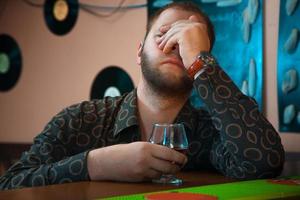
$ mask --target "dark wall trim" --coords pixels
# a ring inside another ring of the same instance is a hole
[[[20,157],[22,152],[30,149],[31,144],[9,143],[0,143],[0,161],[5,161],[13,157],[16,158],[16,157]]]
[[[29,149],[32,144],[27,144],[21,143],[23,144],[17,143],[0,143],[0,176],[13,164],[19,159],[23,152],[29,150]]]

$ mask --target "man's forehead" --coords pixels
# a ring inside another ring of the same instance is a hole
[[[193,12],[191,11],[183,10],[179,8],[169,8],[165,10],[158,16],[153,25],[152,28],[157,29],[162,26],[165,25],[171,24],[179,20],[187,20],[191,15],[195,15],[199,20],[199,22],[203,22],[204,23],[203,17],[198,13]]]

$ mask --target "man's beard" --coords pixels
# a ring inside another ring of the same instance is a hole
[[[174,77],[171,73],[169,77],[168,74],[161,72],[159,68],[154,66],[153,65],[149,59],[148,55],[143,50],[141,56],[141,62],[142,74],[151,90],[161,96],[166,97],[173,97],[180,96],[184,95],[184,96],[190,93],[193,86],[193,82],[187,73],[183,74],[179,77]]]

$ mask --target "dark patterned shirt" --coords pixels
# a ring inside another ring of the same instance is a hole
[[[174,122],[184,123],[189,141],[188,162],[183,170],[215,169],[227,176],[239,179],[248,179],[272,177],[280,174],[284,160],[284,152],[279,135],[272,126],[259,111],[256,102],[252,99],[242,94],[232,81],[219,66],[209,66],[194,82],[194,86],[201,98],[207,106],[208,111],[195,109],[187,102],[177,116]],[[115,98],[107,97],[101,100],[86,101],[69,107],[60,112],[48,123],[43,131],[35,139],[29,151],[23,153],[21,157],[0,179],[0,188],[5,189],[54,184],[89,180],[87,165],[87,153],[93,149],[121,143],[128,143],[141,140],[137,114],[137,95],[135,89],[131,93]]]

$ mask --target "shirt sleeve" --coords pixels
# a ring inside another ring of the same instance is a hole
[[[97,139],[91,138],[93,134],[87,132],[92,124],[97,120],[95,105],[91,102],[82,103],[71,106],[65,109],[54,117],[46,126],[42,133],[37,136],[34,140],[34,142],[29,151],[23,153],[19,161],[16,162],[0,179],[0,188],[2,189],[19,188],[33,186],[38,186],[70,182],[89,180],[86,160],[89,149],[92,149]],[[100,135],[99,130],[95,127],[96,129],[92,130],[95,134]]]
[[[244,95],[241,92],[225,72],[217,65],[210,66],[196,78],[194,82],[194,86],[197,92],[206,105],[208,109],[210,117],[210,121],[204,129],[209,130],[215,134],[210,146],[209,159],[213,167],[227,176],[239,179],[250,179],[274,177],[280,174],[282,170],[284,161],[284,150],[279,135],[268,121],[259,110],[258,106],[254,99]]]

